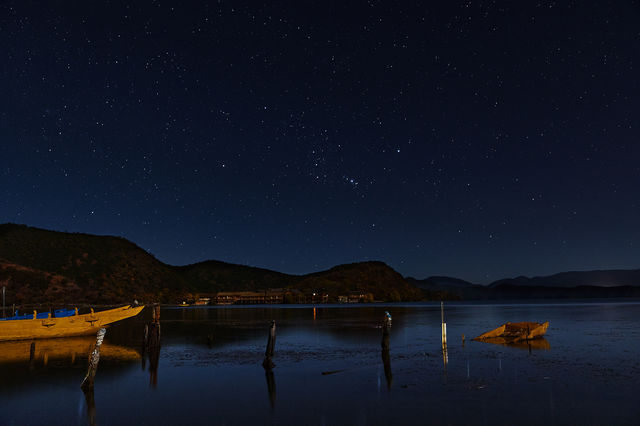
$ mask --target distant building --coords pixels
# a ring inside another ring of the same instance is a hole
[[[258,291],[223,292],[216,293],[215,300],[216,304],[224,305],[235,304],[279,304],[283,303],[285,291],[279,289],[274,290]]]
[[[339,295],[337,298],[339,303],[363,303],[373,301],[373,293],[355,292],[351,292],[347,295]]]

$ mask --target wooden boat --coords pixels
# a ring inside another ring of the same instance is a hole
[[[542,323],[532,322],[508,322],[493,330],[487,332],[473,339],[476,341],[488,341],[492,343],[498,343],[505,344],[512,343],[540,338],[545,334],[549,325],[549,322]]]
[[[135,316],[143,310],[144,306],[134,307],[127,305],[119,308],[96,312],[92,309],[90,313],[79,315],[76,308],[74,315],[53,317],[49,314],[46,318],[41,318],[35,310],[30,319],[8,319],[0,322],[0,341],[65,337],[96,334],[100,328],[115,322]]]

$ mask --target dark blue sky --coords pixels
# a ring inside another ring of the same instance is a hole
[[[0,138],[0,220],[62,231],[124,236],[165,262],[176,265],[214,259],[301,274],[355,261],[382,260],[406,276],[450,275],[482,283],[515,275],[541,275],[568,270],[640,267],[640,10],[638,1],[498,2],[176,2],[155,2],[5,1],[0,7]]]

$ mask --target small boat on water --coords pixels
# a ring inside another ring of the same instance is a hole
[[[549,321],[543,323],[531,322],[515,322],[517,323],[508,322],[497,328],[482,334],[474,339],[476,341],[487,341],[493,343],[502,343],[506,344],[535,339],[542,338],[546,332],[549,325]]]
[[[144,306],[134,307],[128,305],[117,308],[96,312],[92,308],[89,314],[78,314],[77,308],[73,310],[58,310],[53,313],[39,314],[35,311],[31,314],[11,317],[0,321],[0,341],[35,339],[88,335],[95,334],[100,328],[115,322],[135,316],[143,310]]]

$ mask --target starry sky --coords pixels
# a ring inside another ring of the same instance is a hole
[[[0,221],[63,231],[126,237],[167,264],[180,265],[213,259],[300,274],[358,261],[382,260],[405,276],[449,275],[481,283],[518,275],[543,275],[570,270],[640,267],[640,3],[636,1],[475,1],[405,2],[383,1],[51,1],[7,0],[0,5]]]

